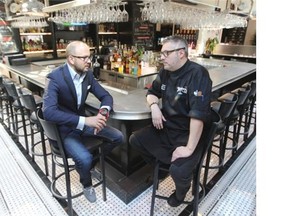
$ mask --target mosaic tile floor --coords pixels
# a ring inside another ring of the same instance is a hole
[[[22,154],[1,124],[1,149],[4,149],[5,144],[7,151],[1,150],[1,162],[0,170],[2,174],[0,185],[0,215],[38,215],[39,211],[43,215],[66,215],[58,202],[52,197],[49,190],[45,185],[39,176]],[[256,194],[255,190],[256,186],[255,179],[255,156],[251,156],[246,166],[235,169],[234,177],[241,181],[230,181],[228,188],[227,182],[221,183],[227,186],[222,190],[221,201],[216,204],[214,203],[208,206],[204,204],[199,205],[200,210],[198,215],[215,215],[219,216],[226,215],[237,215],[242,216],[255,215],[255,200]],[[107,215],[111,216],[126,215],[135,215],[144,216],[149,215],[152,187],[149,188],[128,204],[126,204],[107,188],[107,202],[102,201],[101,187],[96,189],[97,197],[97,202],[92,204],[86,201],[86,199],[82,196],[73,200],[73,208],[76,214],[80,216]],[[186,205],[175,208],[170,207],[166,201],[156,200],[154,215],[165,216],[184,215]],[[168,196],[175,188],[170,176],[161,183],[160,192]],[[81,185],[79,185],[78,176],[77,172],[72,172],[71,180],[74,191],[81,190]],[[39,166],[40,170],[44,171],[43,157],[35,157],[35,163]],[[210,180],[217,174],[217,170],[210,170],[208,179]],[[210,200],[219,199],[218,195],[213,195],[210,199],[209,194],[205,197]],[[64,183],[59,185],[59,191],[65,191]],[[228,161],[232,154],[227,153],[225,159]],[[19,138],[19,144],[24,143],[23,138]],[[217,157],[211,159],[212,164],[216,162]],[[4,192],[8,188],[13,188],[12,191]],[[48,164],[51,164],[51,158],[49,157]],[[241,183],[245,178],[246,185]],[[191,195],[187,195],[187,199],[191,199]],[[18,168],[21,167],[21,170],[13,170]],[[239,206],[242,206],[240,211],[238,211]],[[39,207],[36,203],[42,203]],[[46,148],[50,149],[48,143]],[[28,199],[29,204],[25,205]],[[38,135],[35,139],[40,139]],[[7,155],[12,156],[7,159]],[[246,171],[251,168],[251,172]],[[47,177],[51,180],[51,175]],[[249,189],[249,193],[244,190]],[[11,164],[6,162],[11,161]],[[238,172],[244,170],[242,173]],[[234,209],[236,212],[232,213]]]

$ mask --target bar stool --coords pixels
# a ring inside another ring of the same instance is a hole
[[[14,135],[18,138],[20,137],[24,137],[24,140],[26,153],[29,153],[28,139],[28,135],[31,135],[27,133],[26,120],[26,114],[24,108],[21,103],[20,98],[20,94],[22,94],[22,89],[20,88],[17,89],[15,83],[11,82],[4,83],[4,85],[8,95],[10,96],[10,101],[9,99],[10,104],[11,120],[11,122],[13,126],[13,131],[11,131],[13,135]],[[22,116],[21,117],[21,122],[18,121],[18,115]],[[18,130],[22,128],[23,128],[23,134]],[[19,124],[22,123],[20,127]]]
[[[246,89],[250,88],[250,92],[248,96],[248,98],[246,104],[245,120],[245,124],[244,125],[240,125],[245,128],[244,135],[244,140],[247,140],[249,131],[252,124],[253,125],[254,125],[254,131],[256,131],[256,105],[256,80],[253,80],[242,85],[242,88],[246,88]],[[252,118],[254,118],[254,122],[252,123]]]
[[[230,100],[236,95],[238,96],[238,100],[233,111],[227,121],[227,125],[226,130],[224,136],[224,144],[225,150],[232,150],[232,156],[236,153],[238,146],[240,131],[240,126],[238,126],[242,124],[242,119],[244,112],[244,104],[246,103],[250,90],[251,89],[238,88],[226,94],[225,94],[218,98],[219,101],[228,100],[226,99]],[[231,147],[227,147],[227,141],[229,140],[233,141]],[[232,130],[231,131],[230,126],[234,126]]]
[[[238,100],[238,96],[234,95],[231,99],[232,100],[225,99],[221,101],[215,101],[211,102],[211,107],[214,111],[218,113],[221,118],[221,120],[219,124],[218,125],[213,142],[209,149],[208,149],[205,161],[205,165],[203,165],[204,168],[203,185],[206,186],[208,178],[208,175],[209,169],[218,169],[222,167],[223,167],[224,163],[225,155],[224,140],[224,136],[226,129],[229,125],[228,120],[234,110]],[[214,165],[210,165],[211,160],[211,156],[212,154],[216,155],[218,158],[218,164]],[[213,148],[219,149],[217,153]]]
[[[42,99],[40,96],[36,95],[26,94],[28,95],[20,95],[20,99],[22,104],[25,108],[30,121],[31,141],[31,149],[32,159],[34,162],[34,156],[42,156],[44,161],[44,163],[45,173],[47,177],[49,175],[47,157],[49,155],[51,155],[51,153],[47,153],[47,148],[46,148],[44,132],[43,131],[39,121],[36,115],[36,111],[42,106]],[[36,153],[35,148],[41,143],[42,153]],[[40,134],[40,141],[36,142],[35,141],[35,136],[36,132]],[[38,104],[36,103],[35,98],[37,98]]]
[[[6,105],[6,101],[10,100],[9,99],[6,90],[4,86],[4,78],[1,74],[0,79],[0,107],[1,117],[1,121],[4,121],[5,117],[4,115],[7,115],[7,107],[4,105]]]
[[[7,123],[7,127],[9,131],[15,131],[14,125],[12,123],[12,116],[14,115],[12,103],[14,101],[12,97],[8,95],[7,91],[4,85],[4,83],[11,82],[11,80],[3,76],[0,77],[0,79],[1,97],[1,119],[3,123]],[[13,129],[11,129],[11,124],[13,127]]]
[[[198,203],[204,198],[205,194],[205,189],[200,181],[200,176],[202,168],[203,161],[206,155],[207,151],[211,145],[215,136],[217,128],[220,123],[220,116],[216,112],[212,110],[211,120],[212,120],[211,125],[205,125],[205,128],[202,133],[201,138],[198,145],[201,145],[202,149],[198,150],[201,155],[198,163],[195,167],[193,171],[193,175],[192,192],[192,196],[194,196],[193,200],[189,201],[183,201],[183,204],[193,205],[193,216],[198,216]],[[155,165],[154,172],[153,182],[152,197],[150,211],[150,216],[154,215],[155,198],[161,199],[168,200],[168,197],[161,195],[156,193],[160,185],[158,176],[159,170],[163,170],[168,172],[167,166],[161,166],[162,162],[157,161]],[[200,186],[201,188],[201,197],[200,194]]]
[[[83,191],[73,194],[72,195],[70,177],[70,172],[74,170],[75,168],[74,164],[68,164],[68,157],[65,152],[62,139],[59,132],[58,128],[56,124],[52,122],[44,120],[42,110],[38,108],[37,112],[37,116],[45,134],[49,140],[50,145],[52,154],[52,181],[50,189],[53,195],[54,196],[59,199],[63,199],[67,200],[68,204],[68,215],[73,215],[72,199],[81,196],[83,193]],[[103,200],[106,201],[106,184],[105,169],[104,150],[103,145],[104,147],[104,143],[101,139],[91,138],[93,137],[85,139],[85,144],[87,148],[88,148],[90,152],[98,151],[99,153],[95,159],[100,159],[100,166],[102,177],[98,182],[93,185],[93,187],[97,187],[102,185],[102,192]],[[65,176],[66,195],[61,195],[57,188],[57,183],[60,177]],[[56,174],[56,165],[60,167],[64,168],[64,171],[57,175]]]

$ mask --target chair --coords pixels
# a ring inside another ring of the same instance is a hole
[[[218,169],[224,166],[225,152],[224,137],[226,129],[226,127],[229,127],[229,118],[234,110],[238,100],[238,96],[234,95],[231,99],[231,100],[227,98],[220,101],[219,100],[211,102],[211,107],[214,111],[218,113],[221,119],[221,121],[218,125],[213,142],[209,149],[208,149],[205,161],[205,165],[202,166],[205,168],[204,173],[203,181],[203,185],[206,186],[207,181],[208,177],[208,173],[209,169]],[[216,155],[219,159],[218,164],[214,165],[210,165],[211,156],[212,154]],[[219,149],[217,153],[213,148],[213,147]]]
[[[45,173],[47,177],[49,174],[48,167],[47,156],[51,154],[51,153],[47,154],[47,152],[44,133],[41,126],[36,114],[37,109],[41,107],[43,103],[39,103],[41,98],[37,99],[39,100],[38,104],[36,104],[35,97],[41,97],[37,95],[26,94],[28,95],[20,95],[20,100],[22,104],[25,108],[30,121],[31,141],[31,151],[33,162],[34,160],[34,156],[42,156],[44,161],[44,163]],[[35,149],[37,145],[38,145],[41,144],[42,149],[42,153],[36,153]],[[36,142],[35,143],[35,139],[34,135],[37,133],[41,134],[40,135],[40,141]]]
[[[193,195],[194,196],[193,200],[189,201],[183,201],[183,204],[193,205],[193,216],[197,216],[198,214],[198,204],[202,199],[205,195],[205,189],[201,183],[200,182],[200,176],[202,168],[202,164],[208,150],[212,143],[219,123],[220,123],[220,116],[216,112],[212,110],[212,124],[208,126],[207,124],[205,127],[206,128],[203,132],[201,136],[200,142],[203,147],[200,152],[201,152],[201,156],[199,160],[199,162],[193,171],[192,196]],[[161,199],[168,200],[168,197],[160,195],[156,193],[159,186],[159,181],[158,174],[160,170],[164,170],[168,172],[169,168],[162,166],[161,167],[161,162],[157,161],[154,170],[152,196],[150,212],[150,216],[154,215],[155,198]],[[200,196],[200,192],[199,188],[200,186],[202,190],[201,193],[201,198]]]
[[[83,193],[83,191],[72,195],[70,177],[70,172],[74,170],[75,168],[74,164],[68,164],[68,157],[65,152],[62,140],[56,123],[44,120],[42,110],[38,108],[37,113],[37,117],[43,129],[45,134],[49,140],[52,154],[52,178],[51,189],[50,187],[52,193],[56,198],[63,199],[67,200],[68,206],[68,214],[73,216],[72,199],[81,196]],[[91,152],[98,150],[99,152],[97,158],[100,158],[100,165],[101,169],[102,177],[97,183],[92,186],[97,187],[102,185],[102,192],[103,200],[106,201],[106,187],[105,166],[103,146],[103,141],[99,139],[92,138],[85,140],[85,144]],[[65,177],[66,195],[61,195],[57,190],[57,180],[64,175]],[[56,176],[56,165],[63,168],[65,170]],[[57,158],[61,160],[61,162],[58,161]],[[52,143],[53,141],[56,145]]]
[[[230,92],[233,94],[239,95],[238,96],[238,101],[236,107],[236,108],[234,111],[234,120],[236,120],[237,121],[235,125],[234,126],[234,131],[233,140],[232,138],[234,145],[232,151],[233,154],[235,154],[237,150],[239,141],[239,138],[241,134],[245,135],[246,131],[246,128],[245,129],[244,127],[244,131],[245,132],[241,133],[241,129],[242,125],[246,127],[247,123],[247,118],[243,124],[243,117],[245,116],[249,109],[249,103],[248,105],[249,98],[250,92],[251,94],[251,89],[249,85],[247,88],[244,88],[240,87]]]
[[[5,77],[1,76],[0,77],[0,104],[1,120],[4,121],[5,119],[5,115],[8,115],[9,109],[8,105],[9,103],[9,97],[7,93],[4,85],[5,79]]]
[[[15,130],[14,124],[12,124],[12,118],[14,115],[13,109],[13,105],[12,105],[14,100],[13,99],[7,92],[6,87],[5,89],[4,83],[11,82],[12,82],[11,80],[3,76],[1,76],[0,79],[1,99],[1,118],[3,123],[7,123],[7,126],[8,130],[12,131],[16,131]],[[11,124],[13,128],[11,130]]]
[[[224,136],[223,145],[225,150],[224,152],[224,156],[226,150],[231,150],[233,154],[234,153],[235,153],[238,146],[238,133],[237,135],[238,129],[238,121],[240,117],[240,115],[238,107],[242,106],[245,101],[246,100],[250,90],[246,90],[242,88],[238,88],[240,89],[235,90],[232,92],[225,93],[225,94],[221,96],[216,100],[221,101],[232,101],[235,96],[239,96],[237,102],[234,107],[233,110],[228,118],[227,117],[225,132],[224,131]],[[229,140],[233,141],[232,142],[231,146],[227,146],[228,139]]]
[[[26,152],[29,153],[28,139],[28,135],[26,125],[26,120],[25,115],[24,108],[21,103],[20,98],[20,94],[22,94],[22,90],[19,86],[18,90],[14,82],[6,82],[4,83],[3,83],[7,93],[9,97],[9,104],[10,116],[8,116],[8,122],[9,126],[8,126],[10,129],[10,117],[11,119],[11,123],[14,131],[10,131],[17,137],[21,137],[20,136],[24,137],[25,147]],[[19,129],[23,127],[23,134],[20,134]],[[21,122],[18,121],[18,115],[22,116],[21,117]],[[20,123],[22,123],[22,126],[19,126]]]
[[[249,91],[248,99],[245,106],[248,108],[246,108],[245,117],[245,123],[242,125],[240,126],[243,126],[245,130],[243,134],[244,134],[244,140],[247,140],[249,131],[250,129],[250,127],[253,123],[254,127],[254,131],[256,131],[256,113],[255,109],[256,99],[256,80],[252,80],[254,81],[248,82],[242,85],[242,88],[246,88],[246,89],[250,88],[250,93]],[[252,123],[252,118],[254,118],[254,122]]]

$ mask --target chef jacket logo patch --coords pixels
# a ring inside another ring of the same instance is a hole
[[[204,101],[204,94],[203,96],[202,91],[196,90],[195,89],[194,94],[195,96],[200,97],[201,97],[202,101]]]
[[[164,84],[161,85],[161,90],[164,91],[165,91],[166,87],[166,85]]]
[[[178,95],[187,94],[187,88],[183,87],[177,87],[177,93]]]

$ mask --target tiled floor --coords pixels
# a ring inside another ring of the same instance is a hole
[[[39,215],[40,211],[42,216],[48,216],[53,215],[57,216],[66,215],[66,213],[57,200],[51,196],[50,190],[49,190],[19,149],[14,142],[1,125],[0,126],[0,167],[1,176],[0,179],[0,216],[26,216]]]
[[[39,215],[39,212],[44,215],[63,215],[65,213],[59,204],[51,195],[49,190],[40,178],[41,173],[35,171],[19,150],[4,128],[0,125],[1,134],[0,147],[1,148],[0,171],[2,174],[0,182],[0,215]],[[240,160],[233,163],[229,170],[234,170],[233,174],[228,174],[228,180],[219,180],[203,201],[199,206],[199,215],[218,215],[216,216],[233,215],[245,216],[255,215],[255,202],[256,198],[255,185],[255,150],[250,158],[245,157]],[[149,215],[151,196],[151,186],[136,198],[128,204],[126,204],[107,188],[107,202],[102,201],[101,188],[96,189],[97,196],[97,202],[92,204],[86,201],[83,195],[73,200],[73,208],[76,214],[85,216],[89,215],[107,215],[111,216],[126,215],[137,215],[144,216]],[[155,207],[155,215],[163,216],[190,215],[186,213],[187,207],[182,205],[176,208],[170,207],[165,201],[157,200]],[[174,188],[173,183],[169,176],[161,183],[160,192],[168,196]],[[72,178],[73,191],[81,190],[78,179],[78,174],[73,171]],[[35,157],[35,161],[42,171],[44,170],[43,160],[42,157]],[[212,170],[209,174],[209,180],[217,176],[217,170]],[[65,191],[63,184],[59,186],[59,191]],[[248,148],[249,152],[242,155],[250,154],[254,151]],[[227,162],[231,155],[227,154],[226,158]],[[20,138],[20,145],[25,142]],[[222,184],[222,189],[215,192]],[[249,146],[255,146],[255,139],[253,139],[254,144]],[[191,196],[187,195],[188,200]],[[38,207],[37,203],[41,203]],[[240,183],[245,182],[245,184]]]
[[[243,215],[248,216],[256,215],[256,138],[254,138],[249,144],[246,148],[228,170],[206,196],[203,200],[199,205],[199,211],[201,215],[218,216],[226,215],[233,216]]]

